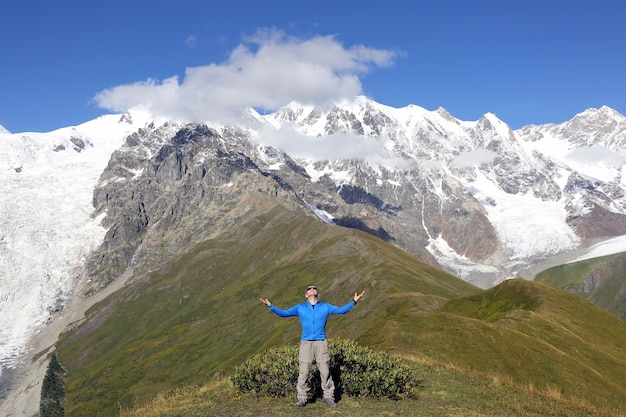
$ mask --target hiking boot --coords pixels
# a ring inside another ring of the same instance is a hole
[[[301,408],[306,406],[306,402],[308,402],[304,399],[299,399],[295,406]]]
[[[337,407],[337,405],[333,399],[331,398],[325,398],[321,401],[328,406],[328,407],[333,408]]]

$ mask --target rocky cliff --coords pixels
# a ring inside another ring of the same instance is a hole
[[[93,195],[96,210],[107,214],[104,223],[108,230],[102,246],[90,259],[91,274],[100,285],[106,285],[131,264],[147,265],[181,252],[245,218],[248,213],[257,209],[254,196],[262,193],[291,208],[318,215],[334,225],[362,229],[482,287],[488,287],[505,278],[521,274],[535,263],[601,239],[626,234],[624,186],[621,180],[626,133],[624,117],[609,109],[589,110],[563,125],[530,126],[515,132],[490,113],[475,122],[460,122],[442,109],[430,112],[415,106],[394,110],[362,97],[355,102],[322,109],[293,105],[265,117],[250,110],[247,122],[239,126],[152,124],[127,137],[125,144],[114,153]],[[591,145],[606,156],[601,175],[595,177],[579,156]],[[323,158],[305,150],[311,146],[319,149],[329,146],[344,157],[337,159]],[[341,151],[344,142],[351,144],[351,148]]]

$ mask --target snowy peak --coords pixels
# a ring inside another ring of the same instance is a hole
[[[626,201],[623,196],[626,181],[620,180],[626,158],[623,153],[626,128],[623,116],[608,107],[587,110],[571,120],[559,125],[530,126],[514,131],[494,114],[488,113],[476,121],[460,121],[441,108],[433,112],[413,105],[395,109],[362,97],[354,101],[338,103],[328,108],[306,108],[293,103],[287,108],[264,118],[276,126],[286,119],[306,135],[323,136],[342,133],[374,138],[385,143],[392,156],[422,167],[424,171],[415,175],[409,184],[431,184],[420,193],[432,193],[442,200],[442,208],[451,197],[445,193],[445,187],[456,188],[459,184],[480,206],[494,228],[501,248],[485,258],[508,257],[512,268],[509,273],[521,270],[513,265],[535,257],[550,256],[576,248],[586,239],[605,238],[626,232],[624,218],[613,218],[610,213],[625,213]],[[439,241],[442,246],[432,252],[444,253],[446,244],[459,256],[466,253],[452,235],[445,235],[445,227],[443,236],[432,235],[431,245]],[[610,216],[615,221],[613,230],[603,227],[594,230],[595,216]],[[337,184],[360,184],[364,179],[347,169]],[[368,191],[377,195],[376,187],[368,183]],[[394,179],[402,188],[410,185]],[[386,201],[397,206],[408,203]],[[536,226],[529,227],[528,222],[536,222]],[[378,174],[378,183],[385,183]],[[462,271],[454,270],[458,275],[463,276]],[[545,213],[542,217],[531,213]],[[362,173],[368,169],[360,167]]]
[[[491,113],[487,113],[478,120],[477,124],[480,129],[484,131],[491,131],[501,136],[505,137],[510,135],[511,131],[510,127],[496,116],[495,114]]]
[[[455,118],[442,108],[435,111],[430,111],[412,104],[402,108],[394,108],[380,104],[366,97],[359,97],[353,101],[342,101],[326,108],[300,105],[296,103],[292,103],[272,114],[257,117],[256,119],[277,128],[286,124],[291,124],[304,134],[310,136],[325,136],[344,133],[360,136],[377,138],[382,141],[391,141],[400,152],[427,159],[438,159],[432,151],[446,149],[450,152],[458,152],[456,137],[471,136],[484,136],[483,132],[476,135],[475,130],[491,132],[491,136],[510,136],[510,128],[493,114],[487,114],[477,122],[463,122]],[[461,150],[467,150],[464,144]],[[481,146],[481,142],[474,145]]]
[[[564,123],[564,129],[565,133],[571,133],[575,140],[572,142],[580,146],[591,146],[595,144],[600,144],[612,150],[624,150],[626,147],[626,118],[614,110],[606,106],[604,106],[599,109],[590,109],[575,116],[571,121]],[[588,134],[586,140],[583,136],[584,132]]]
[[[606,106],[599,109],[588,109],[578,114],[570,120],[560,124],[552,124],[541,126],[530,125],[518,130],[519,135],[530,141],[545,139],[562,141],[568,147],[580,148],[596,145],[601,145],[613,151],[621,151],[626,148],[626,117]]]
[[[607,106],[603,106],[599,108],[590,108],[576,115],[571,121],[586,120],[590,122],[588,123],[597,125],[600,123],[605,123],[608,121],[625,118],[620,113],[613,109]]]

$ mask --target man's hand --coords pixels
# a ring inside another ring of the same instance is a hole
[[[354,302],[356,303],[364,296],[365,292],[366,291],[364,291],[359,294],[358,294],[355,292],[353,299]]]
[[[269,307],[271,306],[271,302],[267,299],[260,298],[261,303],[265,304],[268,308]]]

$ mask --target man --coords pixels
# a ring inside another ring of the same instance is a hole
[[[297,407],[305,407],[308,397],[308,388],[307,381],[314,359],[317,363],[321,378],[321,384],[323,392],[323,402],[330,407],[337,407],[334,398],[334,383],[331,377],[329,367],[330,357],[326,337],[325,328],[328,316],[332,314],[347,314],[364,295],[364,291],[359,294],[355,293],[353,299],[346,305],[339,307],[318,300],[319,294],[317,287],[309,286],[306,291],[307,302],[296,305],[286,311],[275,306],[267,299],[260,298],[261,302],[267,306],[272,312],[281,317],[288,317],[299,316],[302,328],[302,334],[299,352],[299,375],[297,385],[297,394],[298,398]]]

